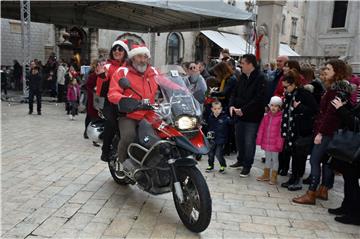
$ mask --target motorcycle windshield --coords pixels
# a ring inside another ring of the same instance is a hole
[[[177,118],[179,116],[184,115],[195,116],[200,118],[202,113],[200,104],[194,97],[192,93],[188,90],[186,82],[187,82],[187,78],[175,73],[172,71],[167,74],[162,74],[157,77],[157,82],[161,90],[163,98],[165,102],[170,104],[172,116],[173,118]]]

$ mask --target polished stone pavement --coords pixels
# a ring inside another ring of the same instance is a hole
[[[210,189],[213,202],[213,211],[211,224],[205,232],[198,234],[191,233],[180,222],[173,203],[171,194],[153,196],[141,191],[135,186],[119,186],[112,179],[105,163],[99,160],[101,148],[93,147],[91,141],[83,139],[84,121],[84,113],[71,122],[66,115],[62,104],[44,102],[42,115],[27,115],[27,105],[2,102],[1,135],[1,199],[2,203],[1,226],[1,238],[157,238],[354,238],[360,238],[360,227],[335,223],[334,216],[327,214],[327,208],[339,206],[342,199],[342,180],[340,176],[336,177],[334,189],[330,191],[329,201],[317,201],[316,206],[296,205],[290,201],[293,197],[306,191],[290,192],[283,188],[256,181],[255,177],[261,173],[262,164],[259,159],[263,153],[258,149],[255,165],[249,178],[239,178],[239,170],[227,169],[225,174],[203,172],[207,165],[206,157],[199,163],[199,167],[204,174]],[[229,164],[234,162],[233,156],[227,158]],[[280,177],[279,182],[285,181],[286,177]]]

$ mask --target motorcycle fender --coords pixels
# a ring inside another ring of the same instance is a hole
[[[188,167],[195,166],[197,163],[194,159],[190,158],[183,158],[176,160],[174,164],[176,168],[177,166],[181,167]]]

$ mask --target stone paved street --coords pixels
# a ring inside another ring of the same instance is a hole
[[[171,194],[167,194],[155,197],[141,191],[135,186],[119,186],[112,179],[106,164],[99,159],[101,150],[93,146],[89,140],[83,139],[84,121],[84,113],[74,121],[70,121],[65,113],[63,105],[52,103],[44,103],[42,116],[34,115],[27,115],[27,104],[9,104],[2,102],[1,145],[2,168],[1,173],[2,192],[1,237],[6,238],[139,238],[353,238],[360,238],[360,227],[340,224],[335,222],[332,216],[327,213],[327,208],[339,206],[342,199],[342,178],[337,176],[334,190],[330,191],[329,201],[318,201],[316,206],[304,206],[292,204],[291,199],[305,191],[290,192],[283,188],[256,181],[255,177],[260,174],[263,165],[260,161],[261,151],[257,154],[255,166],[249,178],[240,178],[238,170],[227,169],[226,174],[222,175],[216,172],[205,175],[210,188],[213,202],[213,211],[211,224],[206,231],[200,234],[192,234],[181,223],[175,209]],[[208,162],[203,159],[198,167],[204,172]],[[227,157],[229,164],[233,163],[233,157]],[[285,181],[286,177],[280,177],[279,182]]]

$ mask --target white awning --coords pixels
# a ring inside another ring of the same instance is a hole
[[[300,55],[290,48],[290,46],[284,43],[280,43],[279,51],[279,55],[292,56],[300,56]]]
[[[201,31],[203,34],[220,47],[229,49],[230,54],[234,56],[240,56],[244,54],[246,54],[246,42],[240,35],[227,33],[216,31],[206,30],[208,31]]]
[[[200,32],[203,34],[220,47],[224,49],[225,48],[229,49],[230,55],[235,56],[240,56],[246,54],[247,45],[249,45],[245,39],[241,36],[237,34],[234,34],[216,31],[206,30]],[[279,48],[279,55],[294,56],[300,56],[300,55],[290,48],[290,46],[284,43],[280,43]],[[254,54],[255,50],[253,45],[250,45],[250,53]]]

